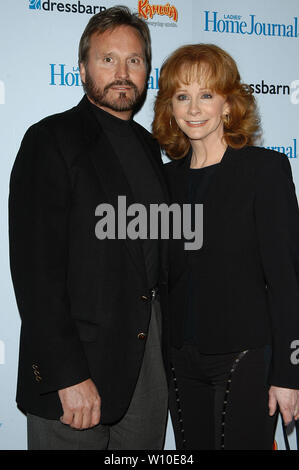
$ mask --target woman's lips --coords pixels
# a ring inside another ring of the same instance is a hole
[[[185,121],[188,126],[191,127],[201,127],[205,125],[208,120],[202,120],[200,121]]]

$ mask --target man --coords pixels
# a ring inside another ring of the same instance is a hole
[[[18,406],[28,414],[28,449],[162,449],[167,411],[167,390],[161,354],[161,315],[157,298],[157,283],[164,277],[163,255],[156,240],[132,240],[128,238],[97,239],[95,227],[98,220],[96,208],[101,204],[111,204],[117,211],[118,197],[125,195],[127,206],[135,202],[145,205],[166,201],[159,148],[149,133],[132,119],[132,115],[142,104],[151,67],[151,50],[148,26],[125,7],[113,7],[92,17],[81,38],[79,49],[80,74],[86,94],[78,106],[66,112],[48,117],[31,127],[26,133],[12,171],[10,190],[10,250],[12,275],[18,306],[22,320],[17,400]]]

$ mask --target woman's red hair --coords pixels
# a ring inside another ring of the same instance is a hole
[[[247,145],[253,145],[259,135],[260,125],[256,104],[252,91],[248,85],[242,84],[237,66],[233,58],[226,52],[214,44],[195,44],[181,47],[172,53],[162,65],[159,81],[159,89],[155,104],[155,115],[152,128],[154,137],[158,140],[162,148],[170,158],[176,159],[184,157],[190,148],[189,138],[180,130],[172,116],[172,98],[181,83],[188,84],[196,80],[203,83],[205,87],[225,97],[230,106],[229,118],[224,121],[224,138],[227,144],[233,148],[241,148]]]

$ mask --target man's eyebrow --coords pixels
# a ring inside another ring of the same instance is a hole
[[[128,57],[138,57],[145,58],[145,54],[141,52],[133,52],[129,54]],[[113,55],[118,54],[114,51],[104,51],[99,53],[100,56]]]
[[[146,56],[142,53],[138,52],[134,52],[130,54],[129,53],[128,57],[138,57],[143,58]]]

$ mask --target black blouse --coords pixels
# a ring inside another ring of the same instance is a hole
[[[196,204],[204,204],[205,195],[215,172],[219,166],[219,163],[197,169],[189,168],[189,203],[193,206]],[[192,275],[192,270],[189,271],[189,285],[188,308],[187,316],[186,316],[184,328],[184,340],[185,344],[197,344],[197,334],[198,330],[197,319],[200,312],[195,307],[193,302],[195,290],[200,290],[200,286],[195,284]],[[188,254],[189,262],[192,262],[193,251],[189,251]],[[192,230],[194,230],[194,218],[192,218]]]

